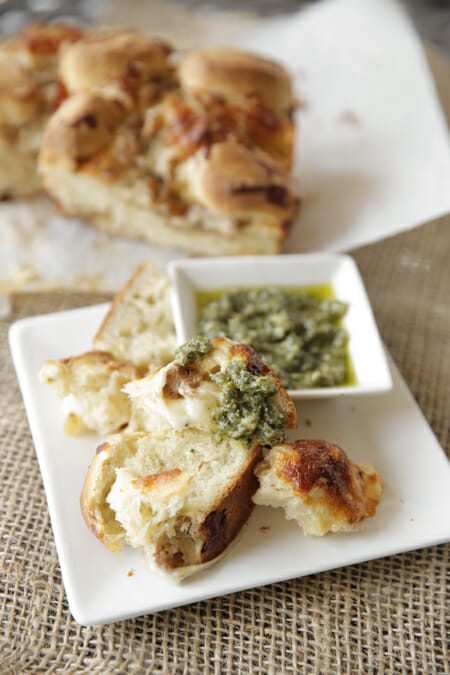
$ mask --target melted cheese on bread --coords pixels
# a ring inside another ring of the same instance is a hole
[[[320,536],[329,532],[350,531],[356,529],[363,521],[375,515],[382,491],[382,485],[379,475],[371,465],[355,465],[340,447],[335,444],[319,439],[306,439],[273,447],[263,461],[257,466],[256,473],[260,485],[253,499],[258,504],[284,508],[286,518],[296,520],[306,534]]]

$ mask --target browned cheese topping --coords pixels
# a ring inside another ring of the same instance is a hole
[[[288,482],[294,492],[301,496],[305,504],[310,503],[312,490],[319,489],[326,494],[327,505],[337,512],[345,513],[349,523],[354,523],[374,515],[380,497],[371,497],[371,488],[380,482],[377,473],[368,474],[351,462],[344,451],[337,445],[323,440],[313,439],[297,441],[286,446],[290,452],[278,452],[276,462],[276,473]]]

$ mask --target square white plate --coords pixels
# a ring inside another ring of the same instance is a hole
[[[168,271],[172,284],[172,304],[178,344],[182,344],[197,333],[198,311],[196,293],[200,291],[270,286],[306,287],[328,284],[332,286],[336,298],[349,304],[343,320],[343,325],[349,336],[348,349],[356,378],[356,385],[290,390],[289,394],[293,399],[326,398],[383,392],[392,389],[392,380],[383,347],[367,294],[356,264],[350,256],[341,254],[317,253],[316,254],[229,257],[179,260],[169,263]]]
[[[83,625],[102,624],[161,610],[273,582],[314,573],[450,540],[450,465],[395,366],[391,364],[394,380],[393,390],[385,395],[306,401],[298,403],[299,430],[290,433],[290,438],[322,437],[340,444],[355,462],[367,461],[374,464],[383,478],[385,490],[377,515],[357,533],[325,536],[321,538],[305,537],[294,522],[285,520],[280,510],[256,507],[240,538],[217,564],[179,585],[173,585],[150,572],[136,551],[127,546],[118,557],[111,553],[93,536],[84,523],[79,509],[79,494],[88,466],[101,439],[94,435],[76,439],[63,434],[63,408],[47,387],[38,381],[37,373],[44,359],[63,357],[90,349],[94,333],[107,309],[106,305],[25,319],[13,325],[10,332],[11,349],[31,427],[44,484],[67,597],[74,618]]]

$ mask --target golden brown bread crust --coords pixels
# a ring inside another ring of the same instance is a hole
[[[97,538],[113,553],[120,553],[125,542],[125,533],[115,518],[114,513],[107,503],[105,499],[115,477],[114,467],[104,464],[110,445],[107,441],[98,446],[95,456],[89,467],[80,496],[80,506],[83,517],[88,527]]]
[[[22,105],[28,114],[24,116],[24,111],[18,110],[18,116],[10,115],[5,121],[9,124],[20,126],[37,114],[42,113],[48,114],[54,110],[57,104],[59,96],[57,84],[57,60],[60,48],[64,45],[78,40],[82,33],[80,29],[63,24],[56,24],[48,25],[40,23],[35,23],[28,26],[16,36],[0,42],[0,107],[7,102],[15,101],[17,106]],[[53,86],[53,90],[49,92],[49,85]]]
[[[206,205],[216,211],[244,216],[248,214],[256,213],[274,216],[277,222],[282,221],[287,229],[296,214],[298,206],[298,199],[294,191],[288,174],[282,172],[270,156],[255,148],[251,150],[235,142],[224,142],[213,145],[199,172],[199,194]],[[280,238],[285,234],[280,231]]]
[[[76,169],[95,155],[101,154],[111,144],[118,125],[126,117],[126,109],[118,99],[109,97],[94,93],[83,93],[66,99],[51,119],[45,133],[40,158],[44,164],[58,164]]]
[[[60,90],[57,81],[57,61],[60,47],[79,38],[82,32],[77,28],[61,24],[31,24],[16,36],[0,43],[0,198],[7,198],[34,194],[43,188],[37,172],[37,157],[43,130],[49,116],[56,108],[60,99]]]
[[[60,100],[60,92],[57,80],[57,61],[61,48],[79,39],[83,31],[77,27],[64,24],[54,24],[34,23],[29,25],[17,35],[0,42],[0,122],[2,126],[0,136],[14,140],[10,128],[20,128],[29,123],[35,123],[35,133],[42,131],[48,115],[55,110]],[[36,156],[36,147],[33,154]]]
[[[267,216],[279,231],[280,242],[285,236],[297,212],[298,202],[290,177],[271,156],[256,147],[250,149],[232,140],[213,144],[204,154],[198,153],[192,164],[186,166],[186,173],[182,176],[191,186],[183,197],[187,201],[191,198],[216,213],[230,215],[236,217]],[[56,165],[74,170],[82,170],[105,180],[114,180],[123,171],[132,168],[143,144],[136,123],[127,119],[127,111],[121,100],[96,92],[73,95],[62,104],[47,126],[39,161],[45,167]],[[160,201],[163,193],[155,194],[155,180],[149,172],[146,185],[148,203]],[[184,143],[178,162],[191,152]],[[118,132],[127,144],[114,145],[118,138]],[[174,205],[174,198],[166,188],[168,198]],[[124,136],[128,124],[129,134]],[[166,140],[166,146],[170,148],[170,141]],[[119,167],[125,158],[125,166]]]
[[[229,485],[223,494],[218,497],[216,502],[211,510],[200,524],[189,532],[190,537],[195,545],[195,553],[192,559],[186,561],[175,537],[162,541],[158,544],[155,554],[155,560],[160,567],[169,571],[185,566],[200,565],[210,561],[219,556],[235,538],[250,516],[254,505],[251,499],[257,488],[257,480],[254,473],[254,469],[261,457],[261,449],[258,445],[251,453],[239,477],[233,485]]]
[[[237,103],[230,103],[220,96],[207,92],[191,92],[181,89],[167,94],[160,103],[146,115],[142,135],[149,140],[156,136],[163,136],[164,145],[168,146],[174,154],[174,160],[180,162],[194,154],[201,148],[210,149],[213,144],[229,140],[235,141],[247,147],[257,147],[269,154],[285,171],[291,168],[295,129],[293,120],[267,106],[257,97],[248,97]]]
[[[114,85],[126,92],[135,100],[140,96],[142,102],[150,103],[154,101],[158,85],[164,80],[171,80],[172,68],[168,59],[172,49],[166,42],[150,38],[133,30],[117,28],[98,31],[88,34],[78,42],[64,49],[61,56],[59,69],[60,77],[69,94],[95,89],[101,87]],[[142,87],[146,87],[145,93]]]
[[[40,103],[40,95],[39,86],[32,74],[16,62],[0,61],[0,122],[4,125],[10,125],[14,127],[20,126],[26,123],[36,115],[39,111]]]
[[[26,67],[42,68],[54,63],[60,49],[62,45],[76,41],[83,35],[83,30],[75,26],[62,23],[48,24],[40,22],[34,22],[25,27],[19,34],[0,43],[0,50],[18,58],[21,63]]]
[[[143,375],[154,369],[167,363],[172,359],[176,343],[170,299],[170,283],[166,274],[150,259],[139,265],[127,282],[116,295],[94,338],[93,344],[95,349],[105,349],[113,353],[118,358],[133,362],[140,370]]]
[[[131,484],[138,489],[142,491],[146,491],[155,488],[164,488],[169,487],[180,481],[184,474],[179,468],[175,468],[169,470],[140,477],[131,481]]]
[[[334,515],[335,519],[353,526],[374,515],[379,501],[380,478],[375,471],[368,473],[352,462],[338,445],[317,439],[307,439],[285,444],[276,449],[275,468],[277,475],[287,483],[295,495],[301,496],[303,503],[307,505],[313,504],[317,499],[317,491],[320,490],[320,498]]]
[[[133,286],[136,280],[147,266],[149,262],[144,262],[136,268],[132,275],[118,293],[114,297],[109,309],[96,333],[94,337],[93,344],[102,337],[102,334],[109,322],[117,310],[124,302],[128,293]]]
[[[289,74],[282,66],[272,61],[250,53],[226,47],[211,47],[200,50],[195,50],[189,53],[182,59],[179,69],[179,76],[183,87],[191,90],[212,92],[220,95],[231,102],[236,102],[247,96],[258,96],[267,107],[289,115],[294,105],[294,101]]]

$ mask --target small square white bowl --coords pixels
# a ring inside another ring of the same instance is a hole
[[[347,303],[349,308],[342,322],[349,336],[348,348],[357,384],[333,387],[289,390],[292,399],[309,398],[325,398],[386,392],[392,388],[392,380],[387,360],[367,294],[356,264],[350,256],[338,254],[318,253],[314,254],[271,256],[251,256],[177,260],[170,263],[168,268],[172,286],[172,304],[178,344],[186,342],[197,333],[197,292],[211,290],[271,286],[282,286],[301,287],[331,284],[336,298]]]

